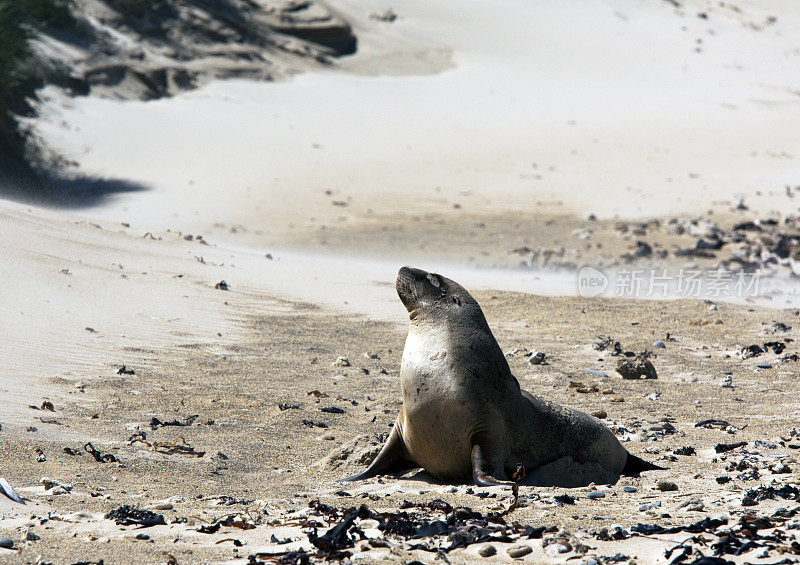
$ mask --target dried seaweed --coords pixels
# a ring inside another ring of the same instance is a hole
[[[198,417],[198,415],[192,415],[183,419],[183,421],[175,420],[164,422],[156,417],[151,418],[150,426],[152,430],[156,430],[158,427],[175,426],[183,427],[184,426],[190,426]]]
[[[91,455],[95,460],[102,463],[107,462],[118,462],[118,458],[112,454],[103,454],[98,450],[88,441],[83,447],[84,451]]]
[[[159,525],[167,525],[163,516],[154,512],[146,510],[141,510],[128,505],[123,505],[109,512],[105,516],[106,519],[114,520],[117,525],[138,525],[144,528]]]
[[[175,454],[191,456],[200,458],[204,456],[206,452],[202,451],[196,451],[181,435],[177,438],[181,443],[157,442],[158,441],[148,442],[146,439],[146,434],[140,431],[130,437],[128,442],[132,445],[135,443],[142,443],[156,452],[169,455]]]

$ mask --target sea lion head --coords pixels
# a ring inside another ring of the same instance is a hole
[[[396,282],[396,288],[398,295],[408,311],[412,320],[416,318],[423,313],[432,312],[444,313],[452,311],[462,313],[475,309],[480,310],[477,301],[460,285],[454,281],[438,274],[407,266],[399,270]]]

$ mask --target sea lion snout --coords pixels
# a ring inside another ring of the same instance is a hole
[[[413,284],[414,278],[412,268],[405,266],[399,270],[396,280],[396,290],[399,297],[409,312],[413,309],[414,298],[413,295]]]
[[[399,297],[409,312],[411,312],[420,306],[420,302],[427,297],[432,298],[440,293],[440,288],[442,283],[439,276],[420,269],[404,266],[399,270],[396,282],[396,290]]]
[[[410,314],[413,320],[424,310],[432,309],[439,310],[446,310],[454,306],[459,308],[472,305],[477,306],[477,302],[472,297],[461,285],[441,275],[413,267],[405,266],[399,270],[396,282],[396,288],[398,295]],[[481,309],[477,308],[478,313]]]

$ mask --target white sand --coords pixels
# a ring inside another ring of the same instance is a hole
[[[562,200],[575,212],[631,216],[702,211],[712,203],[747,196],[748,204],[764,209],[797,210],[793,200],[768,198],[800,183],[800,53],[794,32],[800,24],[800,6],[791,1],[737,2],[739,11],[698,1],[677,12],[668,2],[629,0],[590,3],[480,2],[404,2],[394,24],[369,21],[365,16],[388,6],[385,2],[339,1],[332,3],[362,30],[362,52],[343,64],[349,70],[373,74],[383,62],[387,71],[441,69],[451,51],[455,69],[418,76],[369,76],[337,72],[306,74],[286,83],[221,82],[174,99],[147,103],[76,99],[65,108],[55,103],[39,126],[49,142],[82,165],[80,171],[140,181],[153,188],[149,192],[126,194],[87,214],[159,228],[206,229],[215,222],[260,226],[334,216],[321,194],[326,188],[351,201],[352,211],[422,208],[458,201],[468,208],[535,209],[538,201]],[[769,15],[778,16],[775,24],[765,24]],[[391,44],[382,30],[399,40]]]

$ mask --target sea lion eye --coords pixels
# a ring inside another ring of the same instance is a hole
[[[428,281],[436,288],[440,288],[440,283],[437,277],[433,274],[428,274],[427,277]]]
[[[459,306],[461,305],[461,302],[459,297],[455,295],[453,295],[452,298],[455,304]]]

